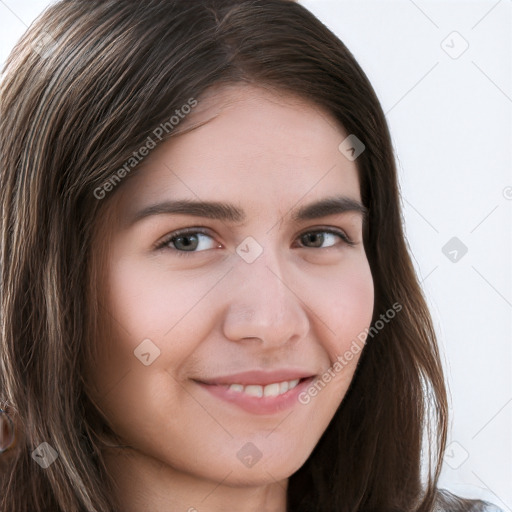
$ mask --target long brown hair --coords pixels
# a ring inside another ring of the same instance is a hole
[[[93,344],[96,319],[101,312],[95,299],[92,239],[95,227],[116,190],[99,199],[97,192],[144,144],[150,134],[192,98],[199,98],[213,85],[249,82],[297,94],[328,110],[348,132],[363,141],[366,149],[357,159],[363,201],[369,212],[364,242],[375,285],[374,322],[396,302],[402,306],[400,313],[366,344],[348,393],[308,461],[289,479],[288,510],[295,512],[432,511],[447,432],[447,399],[435,333],[404,239],[397,178],[390,136],[383,111],[367,77],[343,43],[300,4],[281,0],[64,0],[50,7],[27,31],[8,58],[0,89],[0,261],[1,265],[0,404],[16,419],[16,446],[1,456],[5,460],[0,505],[2,512],[111,512],[115,510],[110,482],[101,458],[100,432],[109,432],[86,394],[83,380],[84,362]],[[45,441],[57,451],[58,459],[44,471],[34,460],[31,453]],[[422,474],[422,460],[427,462],[427,474]]]

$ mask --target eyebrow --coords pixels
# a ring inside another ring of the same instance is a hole
[[[235,204],[211,201],[175,200],[177,201],[166,201],[149,206],[137,211],[129,221],[129,226],[149,216],[168,214],[177,214],[194,216],[234,223],[241,223],[247,219],[244,211]],[[301,207],[297,210],[292,212],[291,218],[295,222],[315,219],[331,215],[352,212],[359,214],[365,219],[368,213],[367,208],[358,200],[345,196],[328,197]]]

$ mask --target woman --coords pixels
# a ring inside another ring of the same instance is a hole
[[[491,510],[490,504],[459,498],[436,488],[448,430],[446,392],[432,323],[404,242],[394,159],[385,117],[370,83],[346,47],[302,6],[285,0],[110,0],[64,0],[52,6],[27,32],[9,58],[0,91],[2,317],[0,402],[16,431],[16,440],[4,454],[1,511],[274,511],[376,511]],[[424,434],[430,443],[422,457]]]

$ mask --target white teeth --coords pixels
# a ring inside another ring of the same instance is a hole
[[[237,392],[243,392],[251,396],[260,397],[274,397],[283,394],[297,386],[299,382],[299,379],[293,379],[295,380],[272,383],[265,386],[257,385],[250,385],[244,386],[240,384],[231,384],[228,389]]]
[[[289,382],[289,389],[291,389],[297,386],[299,382],[299,379],[296,379]]]
[[[266,385],[263,390],[263,395],[266,396],[276,396],[280,394],[280,384],[278,383],[274,383],[272,384]]]
[[[263,395],[263,387],[259,385],[247,385],[249,386],[245,386],[244,392],[249,395],[252,396],[260,397],[260,399]]]

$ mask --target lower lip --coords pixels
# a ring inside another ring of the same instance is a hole
[[[307,388],[315,377],[311,377],[302,381],[294,388],[278,396],[257,397],[251,396],[243,392],[231,391],[227,386],[219,385],[206,384],[196,381],[199,386],[215,396],[233,404],[250,413],[255,414],[274,414],[289,408],[298,403],[298,395]]]

